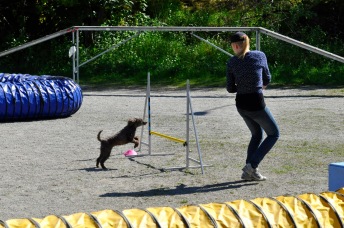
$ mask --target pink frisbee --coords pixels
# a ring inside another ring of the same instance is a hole
[[[123,154],[127,157],[128,156],[133,156],[137,155],[137,152],[135,150],[131,149],[127,151]]]

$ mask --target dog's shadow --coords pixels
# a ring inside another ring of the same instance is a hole
[[[131,157],[127,157],[127,159],[133,162],[135,162],[140,165],[146,166],[148,168],[159,171],[160,172],[165,172],[165,170],[163,169],[152,166],[152,165],[137,161],[138,160],[135,160],[136,155]],[[84,168],[78,169],[78,170],[90,172],[110,171],[119,170],[117,169],[108,168],[105,170],[101,168],[94,167],[90,167],[88,168]],[[91,161],[96,159],[86,159],[84,160],[77,160],[80,161]],[[130,176],[127,175],[123,176],[119,176],[122,177],[127,177],[125,178],[132,177],[137,177],[136,175],[134,176]],[[139,156],[137,156],[137,157],[141,157]],[[142,176],[144,176],[143,174]]]
[[[105,193],[99,197],[147,197],[164,196],[187,195],[197,193],[203,193],[220,191],[230,189],[234,189],[252,185],[257,185],[257,182],[250,182],[242,180],[238,180],[240,181],[235,181],[208,185],[196,187],[189,187],[183,184],[178,185],[174,189],[162,188],[152,189],[144,191],[124,192],[117,192]]]
[[[134,175],[132,176],[126,175],[115,177],[118,178],[131,178],[141,176],[145,176],[152,175],[158,173],[165,172],[165,170],[164,169],[155,167],[149,164],[143,163],[138,161],[134,159],[136,157],[128,157],[128,160],[135,162],[140,165],[146,166],[148,168],[159,171],[157,172],[146,174]],[[92,167],[88,168],[83,168],[78,170],[83,170],[88,172],[92,172],[111,171],[117,170],[119,169],[114,169],[108,168],[105,170],[104,170],[100,168],[95,167]]]

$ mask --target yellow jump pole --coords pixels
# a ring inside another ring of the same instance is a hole
[[[170,140],[173,141],[181,143],[183,143],[184,147],[185,146],[187,145],[187,141],[177,138],[167,135],[157,132],[154,131],[150,131],[150,134],[156,135]]]

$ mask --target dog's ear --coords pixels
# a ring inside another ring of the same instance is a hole
[[[133,119],[128,119],[128,125],[131,126],[135,124],[135,118]]]

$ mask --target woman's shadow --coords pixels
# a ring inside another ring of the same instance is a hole
[[[219,191],[229,189],[233,189],[240,188],[245,186],[256,185],[259,183],[255,182],[250,182],[242,180],[238,180],[240,181],[235,181],[216,184],[207,185],[199,187],[187,187],[187,186],[183,184],[177,185],[175,189],[160,188],[142,191],[130,192],[120,193],[122,192],[118,192],[106,193],[99,196],[101,197],[148,197],[163,196],[167,195],[169,196],[180,195],[184,195],[198,193],[202,193]]]

